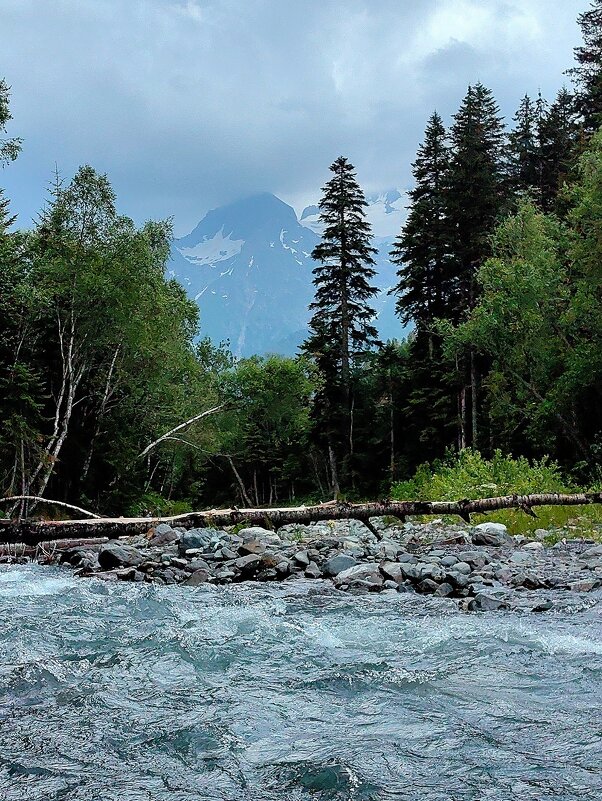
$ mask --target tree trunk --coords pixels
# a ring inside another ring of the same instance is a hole
[[[277,527],[291,523],[305,524],[316,521],[354,519],[369,522],[372,517],[393,516],[404,520],[406,516],[427,515],[431,516],[456,515],[469,522],[471,514],[484,513],[505,509],[521,509],[532,516],[532,507],[549,506],[582,506],[602,503],[602,492],[567,495],[555,494],[516,495],[468,501],[446,502],[383,501],[374,503],[350,504],[335,501],[315,506],[265,509],[233,509],[211,510],[163,518],[130,518],[35,522],[15,522],[0,520],[0,541],[7,543],[19,542],[27,545],[71,537],[85,538],[114,537],[144,533],[161,522],[186,528],[199,527],[217,527],[241,524]]]
[[[332,493],[335,500],[340,497],[340,489],[337,466],[336,456],[331,442],[329,440],[328,447],[328,451],[331,476],[331,483]]]
[[[395,442],[394,419],[394,409],[392,389],[390,385],[389,392],[389,404],[390,412],[389,416],[390,432],[390,480],[393,481],[395,477]]]
[[[462,387],[459,391],[458,399],[459,411],[459,434],[458,441],[459,451],[465,450],[467,445],[466,440],[466,388]]]
[[[473,349],[471,349],[470,358],[470,372],[471,394],[471,415],[472,437],[471,445],[474,450],[478,450],[478,391],[477,387],[478,381],[475,353]]]

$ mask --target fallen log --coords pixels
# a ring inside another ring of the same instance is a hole
[[[29,545],[22,542],[0,543],[0,557],[16,557],[27,556],[34,557],[41,553],[54,553],[72,548],[88,548],[97,549],[104,543],[110,541],[105,537],[96,537],[98,538],[76,539],[60,539],[39,542],[35,545]]]
[[[143,518],[110,518],[86,520],[46,521],[41,522],[0,520],[0,542],[34,545],[44,541],[69,538],[88,539],[102,537],[113,538],[144,533],[161,522],[185,528],[230,526],[236,524],[259,525],[273,529],[289,523],[307,524],[311,522],[353,519],[369,524],[371,517],[391,516],[404,520],[409,516],[439,516],[456,515],[469,522],[471,514],[484,513],[507,509],[519,509],[534,515],[533,507],[552,506],[583,506],[602,503],[602,493],[514,495],[476,500],[444,501],[382,501],[362,504],[334,503],[286,508],[244,509],[215,509],[169,517]]]

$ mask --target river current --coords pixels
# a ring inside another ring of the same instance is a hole
[[[349,596],[320,581],[213,588],[164,587],[75,579],[68,570],[31,566],[0,567],[0,798],[4,801],[248,801],[336,799],[354,801],[498,801],[542,799],[602,799],[602,606],[599,596],[550,614],[460,613],[452,602],[405,595]]]

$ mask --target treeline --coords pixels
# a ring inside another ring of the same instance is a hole
[[[108,178],[84,166],[69,183],[56,178],[33,230],[16,231],[8,199],[0,195],[0,496],[45,496],[113,514],[154,512],[221,504],[262,505],[312,499],[388,495],[392,482],[409,477],[420,464],[469,447],[490,457],[496,450],[532,458],[551,455],[579,482],[598,480],[602,441],[602,85],[602,0],[579,18],[584,41],[571,74],[574,90],[562,89],[554,101],[524,97],[508,131],[491,92],[479,83],[470,87],[449,128],[436,112],[429,120],[414,165],[409,215],[390,256],[399,269],[395,294],[399,318],[414,327],[407,341],[380,343],[373,325],[374,255],[364,196],[348,159],[337,158],[319,204],[325,233],[313,254],[315,294],[308,337],[296,359],[273,356],[234,361],[226,346],[198,339],[198,310],[177,283],[164,277],[172,233],[167,222],[152,222],[140,227],[119,214]],[[10,117],[8,85],[0,81],[0,134],[5,134]],[[5,165],[18,156],[21,141],[0,138],[0,161]],[[19,500],[0,508],[11,515],[35,512],[35,504]],[[220,410],[194,424],[180,426],[213,406]],[[150,443],[168,435],[144,454]]]

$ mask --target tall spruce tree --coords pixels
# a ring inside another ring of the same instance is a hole
[[[345,157],[340,157],[329,167],[334,176],[324,187],[319,205],[320,219],[324,226],[322,240],[312,252],[312,258],[320,264],[313,270],[315,297],[309,309],[314,312],[309,324],[310,335],[302,348],[313,356],[322,378],[322,388],[317,394],[314,407],[314,417],[318,431],[325,440],[328,448],[333,492],[337,492],[342,484],[352,480],[354,406],[353,385],[353,366],[377,341],[377,332],[372,322],[376,313],[369,303],[378,290],[370,283],[375,274],[375,249],[371,244],[371,229],[365,214],[366,201],[355,175],[354,168]]]
[[[602,0],[593,0],[590,9],[579,15],[578,21],[583,37],[583,44],[574,50],[577,66],[568,71],[576,87],[576,97],[578,109],[583,121],[584,132],[590,135],[597,131],[602,124]]]
[[[539,125],[540,173],[540,186],[539,197],[541,208],[547,212],[556,210],[558,193],[566,179],[570,177],[576,160],[579,131],[578,117],[575,98],[566,88],[561,88],[553,104],[540,116]]]
[[[518,193],[528,192],[534,195],[539,195],[541,169],[540,163],[539,118],[540,101],[534,103],[529,96],[525,94],[513,119],[514,126],[508,137],[508,166],[510,187],[513,192]]]
[[[436,331],[435,320],[453,316],[454,290],[451,251],[451,235],[447,211],[447,186],[449,178],[450,151],[442,118],[435,112],[428,121],[423,142],[420,146],[413,167],[415,185],[409,194],[410,202],[408,218],[393,246],[390,256],[392,262],[398,266],[398,283],[391,291],[397,295],[396,312],[404,323],[415,323],[415,330],[407,345],[405,398],[401,401],[406,457],[413,466],[426,458],[435,458],[440,448],[453,442],[453,433],[449,436],[450,421],[453,430],[455,410],[454,390],[450,383],[450,369],[443,358],[440,335]]]
[[[503,122],[491,91],[479,83],[470,88],[456,116],[451,131],[452,154],[448,185],[448,213],[453,241],[452,253],[455,263],[455,308],[451,320],[459,320],[476,304],[478,291],[476,276],[478,270],[490,254],[490,237],[506,199],[507,185],[504,167],[506,137]],[[478,393],[479,375],[484,368],[477,363],[475,353],[471,349],[465,366],[460,365],[461,371],[466,370],[468,378],[461,384],[458,398],[459,420],[459,447],[467,445],[467,418],[466,383],[470,384],[470,423],[472,448],[478,447]]]
[[[491,91],[479,83],[469,88],[464,100],[454,119],[451,134],[452,153],[447,190],[447,209],[454,242],[453,251],[456,273],[456,312],[462,314],[473,305],[476,299],[475,278],[476,271],[490,254],[490,244],[489,239],[505,200],[504,164],[505,132],[499,109]]]
[[[398,266],[398,284],[390,291],[397,296],[396,309],[399,316],[404,323],[414,322],[418,328],[425,331],[432,328],[433,320],[446,316],[449,311],[450,289],[450,235],[446,204],[446,189],[449,167],[449,149],[446,139],[446,132],[441,117],[435,112],[430,118],[426,128],[424,142],[420,145],[413,167],[415,186],[409,193],[410,204],[408,217],[399,236],[395,241],[390,254],[391,261]]]

